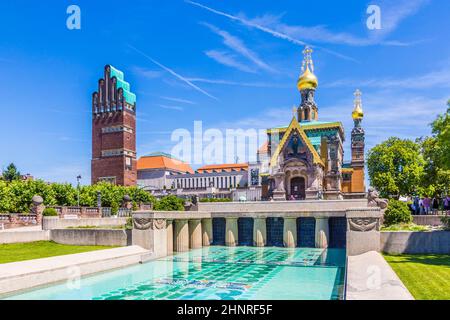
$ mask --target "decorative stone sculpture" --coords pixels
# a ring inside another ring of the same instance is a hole
[[[373,188],[369,188],[368,191],[368,206],[371,207],[378,207],[382,209],[382,210],[387,208],[388,203],[387,200],[379,198],[379,193]]]
[[[378,231],[380,230],[379,223],[379,219],[377,218],[352,218],[348,219],[348,225],[350,230],[360,232],[366,232],[374,230]]]
[[[146,230],[150,228],[153,222],[153,219],[149,218],[134,218],[133,220],[134,228],[138,230]]]
[[[131,197],[128,195],[124,195],[123,200],[123,207],[127,209],[132,209],[132,204]]]
[[[45,207],[43,204],[43,199],[41,196],[37,195],[34,195],[32,199],[32,213],[36,215],[36,222],[37,224],[41,224],[42,220],[43,212],[45,208]]]

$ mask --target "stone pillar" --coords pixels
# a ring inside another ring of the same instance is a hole
[[[61,209],[59,216],[60,218],[64,218],[64,217],[67,213],[67,208],[66,206],[62,206]]]
[[[152,251],[153,255],[156,257],[163,257],[167,256],[167,236],[166,219],[161,219],[153,218],[153,213],[134,213],[133,217],[132,244],[140,246],[145,249]]]
[[[315,230],[315,247],[318,248],[322,248],[326,249],[328,247],[329,231],[329,227],[328,218],[326,217],[316,217]]]
[[[253,239],[253,245],[257,247],[263,247],[266,245],[267,241],[266,222],[266,218],[254,218]]]
[[[130,196],[129,195],[125,195],[123,198],[123,200],[122,207],[127,209],[131,210],[133,206],[132,204],[132,200]]]
[[[43,203],[43,198],[40,196],[36,195],[32,197],[32,213],[36,215],[36,223],[40,226],[42,222],[43,212],[45,208],[44,204]]]
[[[297,233],[296,218],[286,217],[288,218],[284,218],[283,237],[284,246],[290,248],[295,248],[297,244]]]
[[[188,220],[184,219],[179,219],[175,220],[175,228],[174,247],[174,251],[178,252],[182,252],[190,250],[189,249],[189,235]]]
[[[172,255],[173,253],[174,246],[173,243],[173,220],[167,220],[167,255]]]
[[[226,246],[237,246],[238,242],[238,218],[236,217],[226,217],[225,242]]]
[[[381,242],[380,231],[380,220],[382,216],[382,212],[380,208],[358,208],[348,209],[346,212],[347,223],[346,240],[346,252],[348,256],[359,255],[371,251],[380,251]]]
[[[212,224],[212,220],[211,218],[201,219],[202,229],[202,245],[205,246],[210,246],[210,245],[213,241]]]
[[[191,219],[188,221],[189,229],[189,247],[192,249],[197,249],[202,247],[202,237],[201,220],[199,219]]]

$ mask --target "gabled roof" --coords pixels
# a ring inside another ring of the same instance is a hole
[[[302,121],[300,124],[304,129],[306,131],[318,129],[325,129],[340,128],[343,132],[343,126],[341,122],[336,122],[314,121]],[[282,133],[286,131],[289,127],[283,126],[285,127],[278,127],[267,129],[267,133],[275,132],[279,131],[278,132]]]
[[[298,132],[303,142],[307,146],[308,150],[312,153],[314,163],[324,166],[324,164],[316,150],[311,143],[306,134],[302,126],[300,125],[295,116],[294,116],[284,135],[277,148],[273,154],[270,161],[270,165],[273,166],[277,161],[277,159],[284,147],[289,140],[291,134],[294,130]]]
[[[138,159],[137,165],[137,169],[140,170],[157,169],[170,170],[183,173],[194,173],[194,172],[190,165],[169,155],[169,154],[157,152],[158,153],[153,153],[142,157]]]

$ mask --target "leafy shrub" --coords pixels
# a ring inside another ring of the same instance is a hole
[[[133,221],[132,217],[128,217],[126,220],[125,229],[129,230],[133,229]]]
[[[441,221],[443,224],[445,229],[450,230],[450,216],[446,215],[441,217]]]
[[[0,180],[0,213],[29,213],[32,202],[33,195],[41,195],[46,206],[76,206],[77,202],[78,192],[80,199],[80,206],[86,206],[93,207],[97,206],[97,193],[101,192],[102,206],[111,208],[114,215],[123,202],[124,195],[129,195],[133,204],[133,208],[137,208],[140,203],[155,203],[156,199],[150,193],[135,186],[131,187],[118,186],[107,183],[99,183],[94,185],[82,186],[78,189],[70,184],[61,184],[55,183],[49,184],[41,180],[27,180],[29,181],[15,180],[11,182]]]
[[[43,212],[43,216],[58,216],[58,214],[56,210],[57,209],[51,208],[45,208]]]
[[[388,205],[388,206],[384,214],[384,226],[390,226],[396,224],[400,224],[402,223],[407,224],[412,222],[412,218],[411,213],[406,203],[394,199],[390,199]]]
[[[154,206],[154,210],[157,211],[184,211],[184,200],[173,195],[169,195],[169,196],[164,197],[157,201]]]

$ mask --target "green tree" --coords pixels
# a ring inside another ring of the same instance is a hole
[[[58,183],[54,183],[50,185],[51,188],[54,192],[57,205],[64,206],[75,206],[77,203],[77,190],[72,185],[67,183],[63,184]]]
[[[369,150],[367,159],[368,171],[372,186],[378,189],[382,197],[393,197],[397,198],[401,195],[409,195],[415,192],[422,179],[424,171],[424,160],[422,156],[419,144],[407,139],[404,140],[396,137],[392,137]]]
[[[436,120],[431,124],[432,128],[432,136],[419,139],[421,145],[423,156],[425,160],[425,173],[422,184],[422,192],[430,195],[442,193],[448,191],[450,184],[450,103],[449,101],[446,113],[438,116]]]
[[[16,165],[15,167],[14,163],[10,163],[7,167],[2,173],[3,179],[10,182],[14,180],[19,180],[21,176],[20,172],[18,171]]]

